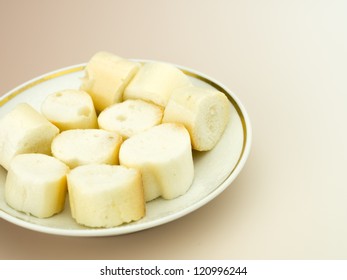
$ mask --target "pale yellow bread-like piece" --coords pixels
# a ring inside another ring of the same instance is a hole
[[[118,159],[119,149],[122,142],[122,138],[118,133],[97,129],[76,129],[64,131],[54,138],[52,142],[52,152],[53,156],[65,163],[71,168],[74,168],[78,166],[95,163],[118,164],[119,160]]]
[[[82,80],[81,89],[87,92],[92,97],[96,111],[100,112],[107,107],[115,103],[122,101],[123,91],[129,82],[137,72],[141,65],[140,63],[134,62],[120,57],[108,52],[98,52],[89,61],[85,69],[85,76]]]
[[[137,168],[141,171],[146,201],[152,200],[158,197],[162,197],[166,199],[173,199],[187,192],[191,185],[194,177],[194,170],[191,146],[190,137],[188,132],[183,125],[166,123],[153,127],[124,141],[121,147],[119,154],[120,164],[128,167]]]
[[[114,131],[119,133],[124,139],[128,138],[145,130],[161,123],[162,118],[163,114],[163,108],[154,104],[139,99],[137,100],[127,100],[123,102],[112,105],[101,112],[98,118],[98,124],[100,128],[110,131]]]
[[[28,104],[24,103],[21,103],[17,105],[0,120],[0,164],[7,170],[11,161],[14,156],[18,154],[29,153],[41,153],[51,155],[51,143],[54,137],[59,133],[59,129],[51,123],[42,115]]]
[[[173,90],[180,87],[190,85],[191,83],[188,77],[179,69],[171,64],[160,62],[146,62],[141,68],[125,89],[123,99],[140,99],[154,103],[160,106],[165,107],[170,97]]]
[[[141,176],[138,170],[117,165],[95,164],[77,167],[68,174],[68,186],[71,212],[73,217],[77,223],[90,227],[102,227],[109,228],[141,219],[145,214],[145,204]]]
[[[61,212],[64,208],[65,199],[67,190],[66,178],[69,168],[63,163],[53,157],[42,154],[21,154],[14,157],[10,164],[5,184],[5,199],[8,205],[17,210],[41,218],[46,218]]]
[[[72,89],[68,89],[57,92],[48,95],[43,102],[41,106],[41,110],[44,116],[51,122],[55,125],[62,131],[72,129],[79,129],[98,128],[96,112],[94,106],[92,99],[89,94],[84,91],[80,90]]]
[[[215,146],[221,137],[229,121],[230,115],[230,108],[231,106],[225,94],[215,89],[197,87],[193,86],[189,87],[184,87],[174,90],[164,112],[162,123],[171,122],[182,123],[188,130],[190,134],[193,149],[200,151],[208,151],[215,147]]]

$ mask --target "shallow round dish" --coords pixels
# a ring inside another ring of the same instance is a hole
[[[131,233],[154,227],[177,219],[188,214],[204,205],[213,199],[227,188],[241,171],[249,155],[251,143],[251,128],[248,116],[242,104],[234,94],[221,83],[197,71],[182,66],[174,65],[185,73],[192,80],[193,84],[205,87],[213,87],[223,92],[229,98],[231,110],[229,123],[222,137],[215,148],[208,152],[193,152],[195,171],[195,176],[193,184],[187,193],[173,200],[157,199],[147,203],[146,216],[139,221],[112,228],[104,228],[96,229],[80,226],[71,217],[68,199],[66,203],[65,210],[61,213],[50,218],[40,219],[17,211],[8,206],[4,199],[4,187],[7,172],[0,165],[0,217],[16,225],[35,231],[64,236],[110,236]],[[18,103],[26,102],[40,112],[41,103],[48,94],[65,89],[79,88],[86,64],[79,64],[54,71],[31,80],[19,86],[0,98],[0,119]],[[136,60],[144,63],[148,60]]]

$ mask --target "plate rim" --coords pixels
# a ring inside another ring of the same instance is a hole
[[[245,108],[237,96],[227,87],[219,81],[201,72],[188,67],[168,62],[164,62],[173,65],[189,76],[200,80],[210,85],[225,94],[237,112],[242,125],[243,135],[243,142],[240,155],[234,167],[230,172],[226,179],[214,190],[200,200],[176,213],[142,224],[138,223],[133,225],[129,224],[125,227],[101,228],[66,229],[60,228],[50,227],[33,223],[11,215],[0,209],[0,218],[23,228],[29,229],[34,231],[48,234],[64,236],[87,237],[110,236],[129,234],[148,229],[171,222],[193,212],[211,201],[229,187],[234,180],[239,174],[243,168],[250,154],[252,138],[252,131],[250,119]],[[31,79],[17,86],[0,97],[0,108],[9,101],[23,92],[43,82],[59,77],[84,70],[87,63],[81,63],[65,67],[60,68],[46,73]],[[153,62],[163,62],[161,61],[145,59],[128,59],[142,63]]]

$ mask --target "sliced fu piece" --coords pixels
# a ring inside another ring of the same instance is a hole
[[[21,154],[14,157],[10,164],[5,184],[5,199],[8,205],[15,209],[32,215],[41,218],[46,218],[63,211],[67,188],[66,179],[66,175],[70,169],[64,163],[53,157],[42,154]]]
[[[184,87],[174,90],[164,112],[162,123],[171,122],[182,123],[188,130],[190,134],[193,149],[200,151],[207,151],[213,149],[221,137],[229,121],[231,104],[225,94],[215,89],[192,86],[190,87]]]
[[[143,192],[143,187],[140,173],[138,170],[117,165],[94,164],[77,167],[68,174],[68,185],[70,204],[72,216],[79,224],[91,227],[113,227],[141,219],[145,214],[145,204]]]
[[[41,106],[41,110],[44,116],[51,122],[55,125],[62,131],[72,129],[79,129],[98,128],[96,112],[94,106],[92,99],[89,94],[84,91],[80,90],[70,89],[72,90],[65,90],[53,93],[47,96],[43,102]]]
[[[8,169],[10,162],[15,155],[26,153],[41,153],[49,155],[51,154],[51,143],[54,137],[59,133],[59,129],[51,123],[42,115],[33,108],[28,103],[21,103],[16,106],[0,120],[0,164],[6,169]]]
[[[122,142],[122,138],[118,133],[97,129],[76,129],[64,131],[54,138],[52,142],[52,155],[66,164],[71,168],[74,168],[78,166],[95,163],[118,164],[119,161],[118,156],[120,146]]]
[[[146,201],[152,200],[158,197],[162,197],[166,199],[172,199],[184,194],[190,187],[192,183],[194,175],[194,170],[191,146],[189,134],[183,125],[167,123],[153,127],[126,140],[121,146],[119,156],[120,164],[128,167],[137,168],[141,171]]]
[[[163,114],[163,109],[155,104],[151,103],[139,99],[137,100],[127,100],[123,102],[112,105],[101,112],[98,118],[98,123],[99,127],[105,130],[118,132],[123,138],[128,138],[145,130],[161,123],[162,118]]]
[[[98,52],[89,61],[85,69],[85,75],[82,79],[81,89],[87,92],[92,97],[96,111],[100,112],[107,107],[122,100],[124,88],[125,88],[141,66],[140,63],[134,62],[120,57],[108,52]]]
[[[154,103],[160,106],[165,107],[174,89],[177,88],[190,85],[191,83],[188,77],[179,69],[171,64],[160,62],[146,62],[140,69],[124,90],[124,94],[123,99],[140,99]]]

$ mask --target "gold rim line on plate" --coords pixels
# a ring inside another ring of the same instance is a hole
[[[246,148],[247,138],[248,137],[247,132],[247,126],[245,118],[243,113],[241,109],[238,104],[225,88],[207,78],[200,75],[192,72],[186,69],[180,69],[184,74],[202,81],[208,84],[218,90],[224,93],[232,104],[236,111],[241,121],[242,126],[243,130],[243,142],[241,152],[237,162],[227,178],[225,180],[232,174],[239,164],[243,156],[244,152]],[[0,107],[2,106],[15,97],[21,93],[37,85],[52,79],[63,76],[67,74],[73,73],[84,70],[85,66],[86,65],[82,65],[68,68],[42,76],[20,87],[12,92],[11,91],[6,95],[2,97],[0,95]]]
[[[75,67],[66,69],[46,75],[43,76],[37,79],[36,79],[29,83],[24,85],[16,90],[7,95],[3,97],[0,96],[0,106],[2,106],[8,102],[10,100],[21,93],[37,85],[49,80],[68,74],[80,71],[84,69],[84,66],[79,66]]]

